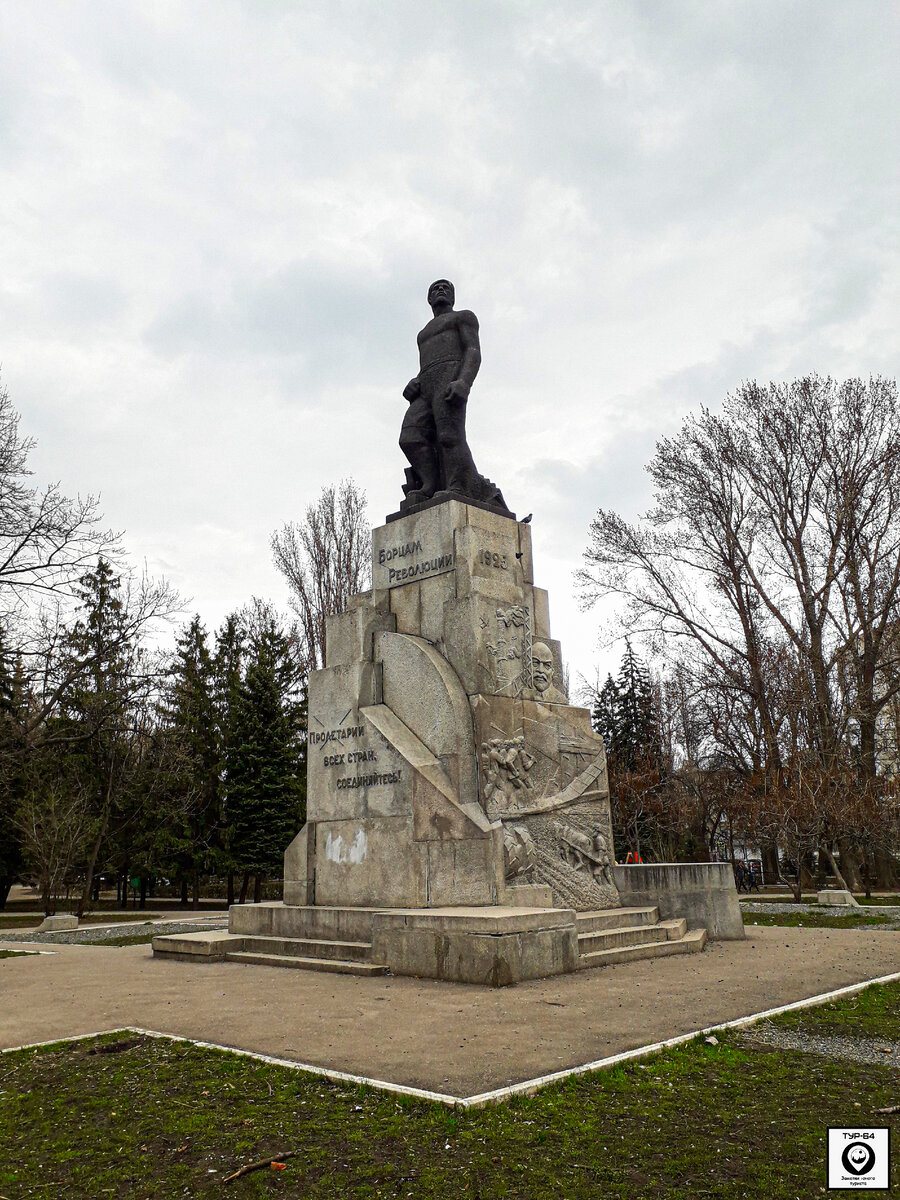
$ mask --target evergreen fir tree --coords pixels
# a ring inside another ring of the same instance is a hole
[[[164,836],[165,852],[174,862],[174,875],[192,881],[195,907],[199,901],[199,875],[213,871],[220,865],[224,848],[221,795],[222,752],[213,663],[200,617],[196,615],[178,640],[164,707],[164,730],[169,739],[170,763],[168,786],[180,801],[175,810],[182,814],[182,820],[166,828]]]
[[[112,839],[128,830],[130,837],[142,813],[141,797],[134,778],[145,746],[139,729],[149,681],[137,639],[137,630],[119,579],[108,562],[100,557],[95,568],[83,575],[77,593],[82,614],[64,637],[62,671],[71,670],[72,682],[61,693],[57,729],[69,742],[67,771],[77,771],[92,804],[92,839],[78,911],[81,916],[92,895],[94,873],[102,866],[101,850],[110,853]]]
[[[593,729],[603,738],[608,757],[613,755],[617,739],[618,694],[617,685],[611,674],[607,674],[607,678],[600,691],[596,694],[591,716]]]
[[[300,827],[300,774],[302,763],[302,732],[299,726],[298,674],[288,639],[271,613],[258,611],[248,650],[246,671],[236,694],[227,755],[227,790],[232,858],[239,868],[260,878],[281,865],[283,852]]]
[[[229,876],[229,897],[233,886],[233,874],[238,865],[232,852],[233,839],[231,793],[237,763],[235,723],[244,667],[245,651],[244,631],[238,614],[231,613],[217,635],[214,662],[214,681],[222,764],[221,793],[223,829],[220,841],[224,868]]]
[[[23,702],[23,689],[18,666],[5,641],[2,628],[0,628],[0,910],[4,907],[11,887],[22,869],[22,846],[15,818],[22,787],[24,763],[24,739],[19,710]]]
[[[655,762],[658,757],[658,742],[651,681],[647,667],[634,653],[631,644],[627,642],[616,686],[615,732],[613,750],[617,766],[623,770],[635,771],[640,764]]]

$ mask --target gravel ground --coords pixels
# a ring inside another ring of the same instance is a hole
[[[106,941],[111,938],[132,936],[139,937],[160,932],[177,933],[200,931],[227,927],[228,919],[227,913],[217,917],[211,916],[192,921],[168,921],[129,922],[124,924],[97,926],[87,926],[72,930],[40,933],[36,931],[20,932],[1,932],[0,938],[4,942],[22,942],[30,944],[88,944]]]
[[[822,911],[822,906],[816,904],[785,902],[757,902],[740,899],[740,907],[742,912],[782,913],[806,913],[814,911]],[[858,910],[842,907],[834,909],[838,915],[848,912]]]
[[[839,916],[855,915],[860,916],[887,916],[900,918],[900,906],[877,906],[873,905],[847,906],[820,905],[816,903],[772,902],[752,901],[740,899],[740,908],[743,913],[821,913]]]
[[[900,1071],[900,1042],[880,1039],[845,1037],[830,1037],[779,1028],[767,1022],[763,1022],[742,1033],[740,1038],[749,1044],[760,1044],[782,1049],[797,1050],[829,1058],[844,1059],[862,1063],[886,1066]]]

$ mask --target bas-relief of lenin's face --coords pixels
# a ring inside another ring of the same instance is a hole
[[[453,284],[449,281],[445,279],[439,279],[431,284],[428,290],[427,300],[430,306],[440,302],[448,303],[452,307],[455,302],[455,290]]]
[[[542,693],[548,690],[552,686],[554,669],[552,651],[544,642],[536,642],[532,648],[532,677],[535,690]]]

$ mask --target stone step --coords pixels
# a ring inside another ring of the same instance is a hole
[[[372,947],[371,942],[343,941],[332,939],[294,938],[284,938],[269,936],[248,936],[243,939],[242,951],[296,957],[350,961],[367,961],[371,959]]]
[[[359,976],[378,976],[387,974],[387,967],[371,962],[305,957],[254,952],[232,951],[225,955],[225,960],[250,964],[301,969],[321,972],[347,974]]]
[[[576,913],[576,923],[579,934],[617,928],[644,925],[655,925],[660,920],[657,906],[643,906],[641,907],[617,908]]]
[[[673,919],[665,920],[659,922],[659,926],[667,930],[667,937],[671,940],[675,940],[683,938],[687,932],[687,921],[683,918],[677,918]]]
[[[232,933],[251,936],[351,941],[372,941],[374,915],[382,910],[374,908],[324,906],[300,906],[286,905],[280,902],[265,902],[261,904],[232,905],[229,911],[229,928]]]
[[[578,950],[581,955],[622,946],[663,942],[668,941],[668,931],[660,924],[650,926],[642,925],[587,932],[578,934]]]
[[[702,951],[707,939],[706,929],[688,931],[683,938],[656,942],[647,942],[597,951],[578,957],[577,969],[584,969],[682,953],[694,953]]]

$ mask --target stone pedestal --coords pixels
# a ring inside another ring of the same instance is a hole
[[[389,523],[373,531],[373,590],[353,598],[346,612],[328,620],[326,666],[310,678],[309,692],[308,823],[285,855],[285,903],[420,908],[519,904],[595,910],[617,905],[618,897],[610,872],[612,845],[603,742],[592,732],[588,710],[570,705],[563,691],[560,646],[551,636],[547,593],[533,583],[530,525],[452,499]]]

